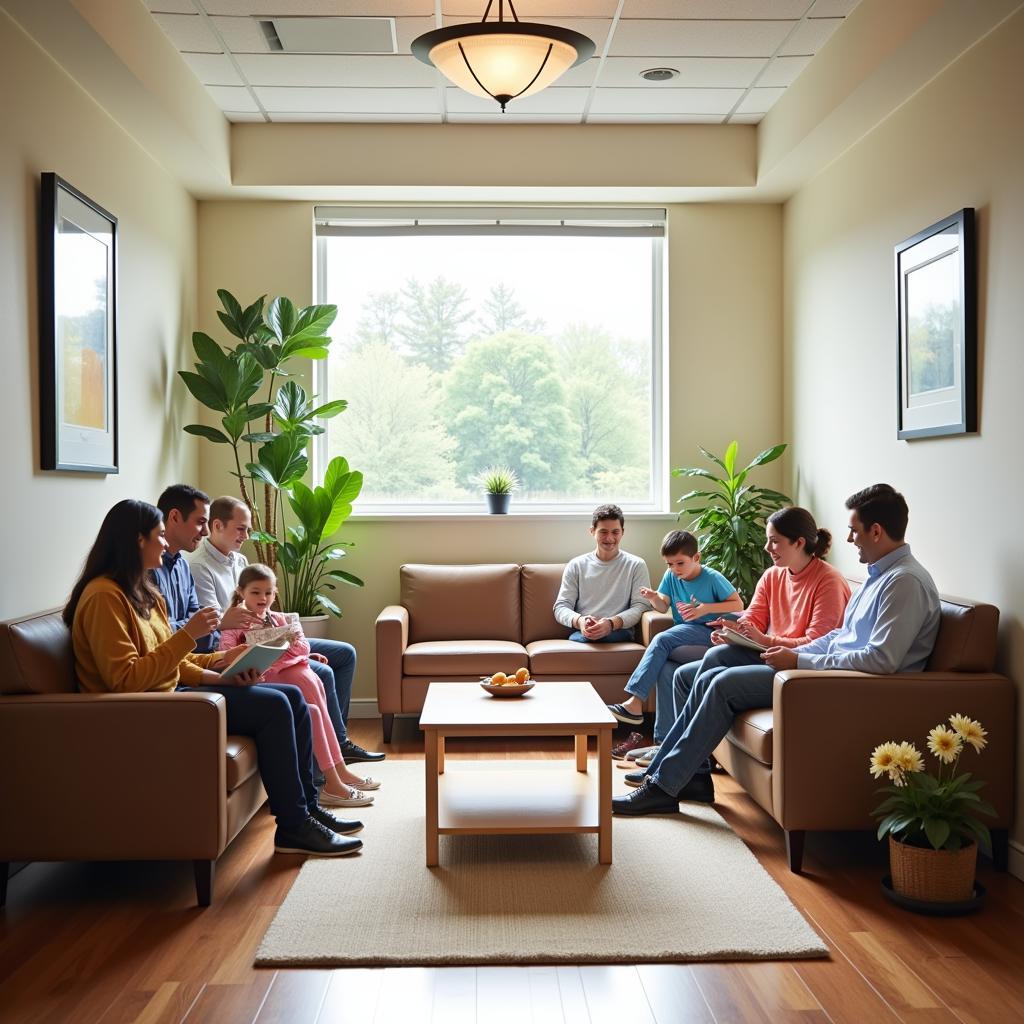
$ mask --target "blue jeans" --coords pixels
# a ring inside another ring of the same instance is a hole
[[[761,662],[758,653],[738,646],[721,645],[712,648],[701,661],[682,666],[674,673],[676,719],[647,770],[647,778],[672,795],[678,794],[697,772],[709,770],[708,759],[731,727],[735,715],[744,710],[771,706],[775,669]]]
[[[305,821],[318,798],[312,775],[313,751],[309,708],[300,690],[288,684],[260,684],[252,686],[214,686],[182,687],[178,689],[219,693],[225,699],[227,733],[251,737],[255,741],[260,775],[267,792],[271,811],[282,828],[293,828]]]
[[[350,707],[352,685],[356,667],[357,657],[354,647],[348,643],[326,639],[308,638],[311,650],[328,658],[327,664],[311,659],[310,666],[324,685],[328,713],[339,742],[344,745],[347,739],[347,723]]]
[[[601,643],[628,642],[633,640],[634,633],[632,628],[625,628],[617,630],[613,630],[605,636],[596,640],[589,639],[583,635],[581,631],[573,631],[568,638],[570,641],[587,643]]]
[[[656,711],[654,729],[654,743],[662,742],[672,722],[672,672],[666,668],[670,654],[675,648],[686,645],[710,647],[710,628],[698,623],[681,623],[658,634],[648,647],[625,687],[625,692],[645,701],[653,686],[656,690]]]

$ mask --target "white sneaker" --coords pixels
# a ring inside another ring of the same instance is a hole
[[[365,792],[378,790],[381,786],[381,782],[368,776],[357,782],[349,784],[353,789]]]
[[[335,795],[323,789],[319,795],[319,802],[322,807],[358,807],[372,805],[374,797],[350,786],[347,789],[347,795]]]
[[[625,759],[628,761],[638,762],[641,757],[653,756],[659,749],[657,745],[645,747],[636,748],[628,753]]]
[[[659,747],[650,748],[650,751],[637,758],[635,762],[638,767],[646,768],[650,765],[658,753]]]

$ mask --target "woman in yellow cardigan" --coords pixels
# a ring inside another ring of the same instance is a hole
[[[312,776],[312,740],[308,707],[297,688],[284,685],[252,685],[259,678],[256,672],[238,674],[229,685],[220,683],[219,671],[232,659],[224,654],[193,654],[195,641],[217,627],[217,610],[201,608],[176,634],[170,630],[164,600],[148,572],[160,566],[165,545],[163,520],[157,507],[128,498],[116,504],[107,514],[62,616],[71,629],[79,687],[90,692],[146,692],[196,688],[221,694],[226,700],[228,733],[251,736],[256,742],[259,767],[277,825],[274,850],[332,857],[357,851],[363,845],[359,839],[342,838],[363,828],[360,822],[339,820],[319,806]]]

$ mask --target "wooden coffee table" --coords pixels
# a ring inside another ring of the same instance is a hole
[[[521,698],[495,698],[474,683],[430,682],[419,725],[424,734],[426,758],[426,865],[431,868],[439,863],[439,835],[598,833],[598,863],[612,863],[611,764],[611,734],[617,723],[589,682],[540,682]],[[445,771],[445,738],[449,736],[567,736],[575,737],[575,772],[554,761],[551,768],[526,771],[510,765],[508,761],[473,762],[470,769]],[[597,785],[588,769],[587,742],[590,735],[598,736]]]

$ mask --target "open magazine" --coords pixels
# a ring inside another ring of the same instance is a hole
[[[768,650],[767,646],[745,636],[736,630],[728,626],[722,626],[721,631],[727,642],[736,645],[760,652]]]
[[[223,682],[242,672],[252,669],[262,673],[288,651],[288,644],[283,644],[279,646],[253,645],[222,672],[220,678]]]

